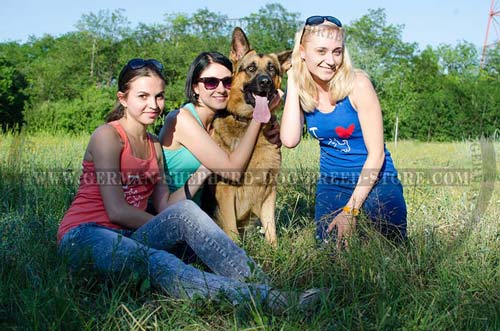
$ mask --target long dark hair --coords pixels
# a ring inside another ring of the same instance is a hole
[[[222,65],[228,69],[232,74],[233,68],[231,61],[227,57],[222,54],[218,52],[202,52],[194,59],[189,68],[185,85],[185,96],[188,102],[190,102],[196,105],[199,105],[198,98],[197,94],[193,91],[193,84],[197,83],[199,78],[202,72],[212,63],[217,63]]]
[[[121,92],[126,93],[129,91],[131,83],[136,79],[142,77],[148,77],[157,76],[165,82],[167,81],[161,72],[154,64],[146,61],[143,67],[137,69],[133,69],[128,63],[123,67],[119,75],[118,82],[118,91]],[[125,114],[123,105],[117,100],[115,105],[111,112],[107,114],[105,119],[107,123],[117,120],[121,119]]]

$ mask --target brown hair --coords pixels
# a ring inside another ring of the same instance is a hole
[[[233,68],[231,61],[227,57],[222,54],[218,52],[202,52],[194,59],[190,66],[188,70],[187,77],[185,84],[185,96],[188,102],[192,103],[196,105],[200,105],[196,94],[193,89],[193,85],[197,83],[202,73],[210,64],[215,63],[222,65],[228,69],[232,74]]]
[[[118,82],[118,91],[126,94],[129,91],[131,83],[136,79],[142,77],[149,77],[156,76],[166,82],[166,80],[159,69],[151,63],[146,62],[144,66],[140,68],[136,69],[131,68],[128,63],[122,69],[119,75]],[[123,105],[117,100],[112,110],[107,114],[105,119],[107,123],[117,120],[121,119],[125,113],[125,109]]]

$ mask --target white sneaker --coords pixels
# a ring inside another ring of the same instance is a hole
[[[272,290],[269,292],[265,302],[266,307],[274,314],[282,314],[295,307],[300,311],[306,313],[310,313],[317,309],[321,300],[322,295],[326,295],[328,293],[328,289],[324,288],[312,288],[302,292],[297,298],[297,293],[293,292],[283,292],[279,290]]]

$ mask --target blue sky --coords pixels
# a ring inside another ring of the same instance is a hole
[[[488,16],[491,0],[421,0],[417,1],[393,0],[347,0],[285,1],[259,0],[247,1],[233,0],[235,2],[210,0],[199,1],[189,0],[151,0],[147,1],[111,0],[2,0],[0,15],[0,42],[11,41],[25,42],[30,34],[39,37],[45,34],[58,35],[75,30],[75,25],[82,14],[92,12],[96,13],[101,9],[113,10],[120,8],[125,10],[124,14],[134,26],[140,22],[148,24],[162,22],[165,13],[191,13],[200,8],[204,8],[227,15],[231,18],[238,18],[257,11],[267,3],[280,2],[289,12],[298,12],[303,19],[311,15],[320,14],[336,16],[346,24],[366,14],[370,8],[385,8],[388,22],[393,24],[404,25],[403,40],[407,42],[417,42],[422,49],[427,45],[436,46],[442,43],[454,45],[459,41],[464,40],[481,47],[485,37]]]

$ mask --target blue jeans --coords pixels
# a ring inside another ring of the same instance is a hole
[[[391,239],[398,240],[402,240],[406,239],[407,214],[406,204],[403,195],[403,189],[401,183],[396,175],[383,175],[374,186],[363,204],[361,210],[367,215],[368,219],[372,221],[372,225],[384,235]],[[321,242],[328,238],[335,241],[336,237],[336,230],[329,234],[326,233],[328,225],[347,203],[351,196],[357,183],[357,178],[345,178],[323,177],[318,180],[317,187],[316,196],[315,219],[317,227],[317,239]]]
[[[134,231],[115,230],[90,223],[83,224],[67,232],[60,241],[59,252],[67,258],[71,268],[76,270],[89,266],[97,272],[112,276],[134,273],[145,279],[149,278],[153,286],[163,290],[170,295],[180,298],[199,296],[206,298],[216,299],[223,295],[234,304],[254,298],[264,300],[271,289],[263,272],[247,254],[239,247],[192,201],[184,200],[168,208]],[[185,263],[169,251],[180,243],[186,243],[213,272],[206,272]],[[259,284],[253,284],[244,282],[250,277],[258,278]]]

